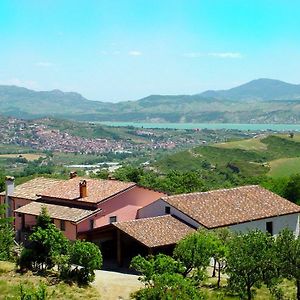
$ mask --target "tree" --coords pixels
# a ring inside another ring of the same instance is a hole
[[[184,272],[184,268],[182,264],[171,257],[163,254],[158,254],[158,255],[145,258],[139,255],[139,256],[134,257],[130,266],[142,274],[139,280],[145,284],[145,288],[143,288],[131,295],[131,298],[139,300],[156,300],[167,299],[165,300],[178,299],[186,300],[193,299],[203,299],[202,294],[198,288],[196,283],[193,279],[184,277],[182,274]]]
[[[218,280],[217,284],[218,288],[220,287],[221,277],[221,273],[226,267],[226,259],[228,252],[228,245],[233,236],[232,232],[229,229],[225,228],[220,228],[211,232],[212,236],[213,245],[212,256],[214,259],[214,266],[213,273],[212,277],[215,277],[216,265],[218,265]]]
[[[139,290],[131,295],[131,299],[142,300],[171,300],[175,299],[186,300],[199,300],[204,298],[201,292],[193,280],[189,278],[187,278],[180,274],[167,274],[161,274],[154,277],[152,285]]]
[[[41,213],[37,219],[37,223],[32,234],[30,235],[29,239],[31,243],[26,247],[22,250],[21,256],[19,260],[19,264],[21,268],[30,268],[42,271],[46,269],[50,269],[57,263],[58,259],[61,255],[67,255],[69,246],[69,242],[60,230],[52,223],[50,218],[45,208],[43,206]]]
[[[229,289],[240,294],[241,297],[245,297],[249,300],[253,298],[253,287],[259,288],[263,282],[270,283],[272,278],[276,273],[273,268],[275,267],[273,258],[274,246],[274,241],[273,237],[258,230],[254,230],[242,235],[237,235],[230,241],[228,251],[226,272],[229,276],[228,285]]]
[[[287,184],[285,192],[284,197],[295,203],[300,204],[300,174],[298,174],[290,176],[289,182]]]
[[[185,269],[184,274],[186,276],[190,274],[198,281],[202,280],[205,276],[206,272],[206,269],[209,265],[213,252],[213,240],[211,234],[206,230],[200,230],[196,232],[189,235],[180,241],[175,248],[174,253],[174,257],[180,261],[184,265]]]
[[[6,206],[4,205],[0,205],[0,260],[9,260],[11,257],[12,251],[14,244],[14,233],[12,225],[13,218],[8,218],[4,217],[5,215]]]
[[[82,241],[76,240],[70,249],[70,264],[75,265],[75,269],[71,270],[71,274],[75,275],[75,279],[80,283],[86,284],[89,282],[93,281],[94,277],[95,277],[94,270],[101,268],[102,264],[102,256],[99,247],[93,243]]]
[[[154,276],[164,274],[171,274],[178,273],[182,274],[184,271],[184,266],[179,262],[167,255],[159,254],[155,256],[149,256],[145,258],[140,255],[137,256],[132,259],[130,267],[142,274],[141,281],[146,284],[150,284]]]
[[[297,289],[297,299],[300,300],[300,241],[299,237],[296,238],[293,233],[293,232],[287,229],[283,229],[279,234],[276,239],[276,250],[279,267],[279,271],[282,276],[286,278],[295,280]]]

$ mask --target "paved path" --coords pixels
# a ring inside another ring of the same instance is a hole
[[[139,288],[144,286],[138,281],[138,276],[136,275],[127,274],[108,271],[98,270],[94,272],[96,275],[95,280],[92,284],[99,292],[101,296],[101,300],[126,300],[130,299],[130,293],[135,291],[139,289]]]

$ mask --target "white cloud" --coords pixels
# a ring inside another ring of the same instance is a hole
[[[38,62],[37,61],[36,66],[41,67],[52,67],[54,64],[50,62],[46,61],[40,61],[42,62]]]
[[[208,53],[208,56],[211,56],[221,58],[241,58],[244,56],[241,53],[237,52],[221,52],[219,53]]]
[[[207,53],[195,52],[191,52],[189,53],[184,53],[183,56],[191,58],[207,57],[207,56],[219,58],[230,58],[234,59],[239,58],[243,58],[243,56],[241,53],[237,52],[217,52]]]
[[[38,89],[39,87],[38,83],[36,81],[30,80],[24,80],[17,78],[12,78],[10,79],[4,80],[0,80],[0,84],[3,85],[12,85],[24,87],[31,89]]]
[[[131,56],[141,56],[142,54],[142,52],[136,50],[132,50],[127,53]]]

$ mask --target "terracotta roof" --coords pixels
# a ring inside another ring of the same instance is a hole
[[[36,195],[40,193],[46,188],[47,188],[51,187],[56,184],[63,181],[64,180],[60,180],[48,178],[39,177],[31,180],[22,184],[16,186],[14,192],[11,196],[15,197],[28,199],[31,200],[35,200],[40,198]],[[1,194],[5,195],[5,192],[1,193]]]
[[[91,215],[100,211],[101,210],[88,210],[57,205],[51,204],[47,204],[39,202],[32,202],[19,208],[15,210],[16,213],[20,213],[32,215],[37,216],[39,215],[42,209],[42,207],[46,207],[48,213],[50,217],[56,219],[69,221],[73,222],[77,222]]]
[[[107,198],[125,190],[136,185],[135,183],[129,182],[125,182],[114,180],[88,179],[77,177],[72,179],[61,181],[51,187],[40,192],[40,196],[63,199],[82,201],[86,202],[97,203]],[[79,182],[84,179],[87,183],[87,197],[80,198],[79,191]]]
[[[208,228],[214,228],[266,218],[276,216],[300,212],[300,206],[297,205],[259,186],[245,186],[236,188],[216,190],[207,192],[194,193],[163,197],[163,200],[192,218],[199,223]]]
[[[196,230],[192,228],[173,217],[169,215],[164,216],[138,219],[129,221],[112,223],[113,225],[121,230],[146,246],[150,248],[161,246],[176,244],[180,240],[188,234]]]

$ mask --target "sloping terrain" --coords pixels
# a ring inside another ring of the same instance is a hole
[[[36,91],[14,86],[0,86],[0,108],[2,114],[22,118],[54,117],[84,121],[130,121],[198,123],[212,122],[217,123],[287,123],[294,124],[300,121],[300,86],[270,79],[259,79],[231,89],[222,91],[209,91],[194,95],[152,95],[136,101],[125,101],[117,103],[113,103],[88,100],[79,94],[72,92],[63,92],[59,90],[47,91]]]

